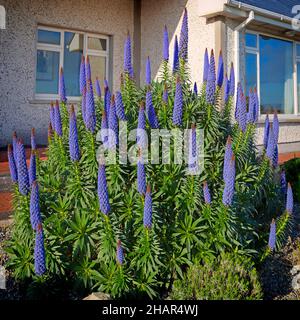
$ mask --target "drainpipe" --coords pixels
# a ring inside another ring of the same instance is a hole
[[[240,39],[239,34],[240,36],[240,31],[243,29],[250,23],[255,19],[254,11],[253,10],[249,12],[249,17],[234,29],[235,53],[235,62],[236,82],[236,88],[237,86],[237,85],[240,80],[240,46],[239,41]]]

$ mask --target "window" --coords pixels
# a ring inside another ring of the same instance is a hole
[[[103,83],[104,78],[108,80],[109,38],[106,36],[90,34],[80,32],[65,30],[61,30],[53,28],[38,27],[37,36],[37,54],[36,77],[36,98],[41,99],[58,99],[59,73],[60,67],[63,67],[65,80],[66,90],[68,98],[76,99],[80,96],[79,81],[79,75],[81,59],[82,55],[89,56],[92,74],[92,80],[94,83],[96,76]]]
[[[260,97],[261,109],[260,114],[273,113],[276,109],[279,114],[297,114],[300,109],[298,108],[300,95],[300,48],[295,42],[254,33],[246,33],[245,38],[246,47],[245,66],[245,86],[247,93],[251,87],[257,87]],[[293,94],[296,87],[298,91],[298,95]],[[298,75],[295,78],[295,69]],[[295,61],[294,55],[298,58]],[[299,52],[295,54],[293,52]]]

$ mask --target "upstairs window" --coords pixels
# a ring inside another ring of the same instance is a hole
[[[296,115],[298,112],[300,81],[300,48],[297,49],[298,45],[292,41],[272,37],[253,33],[246,33],[245,38],[246,49],[245,64],[245,86],[248,94],[250,88],[257,87],[261,105],[260,114],[272,113],[276,110],[280,114]],[[296,50],[299,50],[299,61],[297,57]],[[296,90],[298,85],[298,95],[294,95]],[[297,77],[297,69],[299,70]]]
[[[103,86],[103,79],[108,79],[109,51],[109,39],[107,36],[91,34],[73,31],[54,29],[56,28],[38,27],[37,34],[37,53],[36,76],[36,98],[41,99],[58,99],[59,73],[60,67],[63,67],[67,95],[69,99],[78,99],[80,95],[79,84],[79,75],[81,59],[82,55],[89,56],[91,67],[93,84],[97,76]]]

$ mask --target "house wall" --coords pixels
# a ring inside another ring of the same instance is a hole
[[[159,70],[162,60],[163,32],[164,24],[168,27],[170,43],[170,67],[172,66],[173,56],[173,50],[175,37],[176,33],[179,41],[181,24],[184,8],[187,7],[188,12],[189,34],[188,60],[190,68],[191,80],[196,81],[199,86],[202,82],[203,58],[205,48],[211,49],[215,49],[215,23],[207,24],[206,19],[199,16],[199,6],[201,1],[197,0],[162,0],[158,1],[142,0],[141,9],[141,70],[140,74],[141,78],[141,84],[145,84],[145,63],[148,55],[151,58],[152,77],[157,77],[159,74]]]
[[[31,126],[36,128],[38,144],[44,144],[47,140],[47,134],[49,103],[44,104],[34,101],[35,85],[36,53],[36,30],[38,24],[42,24],[59,27],[104,34],[112,36],[113,49],[112,62],[113,88],[117,89],[119,85],[119,77],[123,64],[123,44],[128,29],[133,35],[133,8],[134,2],[130,0],[39,0],[2,0],[1,4],[6,8],[7,18],[6,30],[0,30],[0,146],[6,145],[11,139],[12,131],[16,130],[19,136],[24,138],[25,143],[29,143],[30,132]]]

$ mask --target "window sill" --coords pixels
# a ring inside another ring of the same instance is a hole
[[[55,102],[55,99],[32,99],[34,100],[29,100],[29,104],[32,105],[49,105],[52,103],[50,102]],[[76,104],[80,103],[80,98],[76,99],[73,99],[67,100],[67,104]]]
[[[278,115],[279,122],[282,123],[300,123],[300,114],[298,115]],[[266,115],[261,115],[258,120],[258,124],[262,124],[266,122],[265,121]],[[269,115],[269,119],[272,123],[273,119],[273,115]]]

